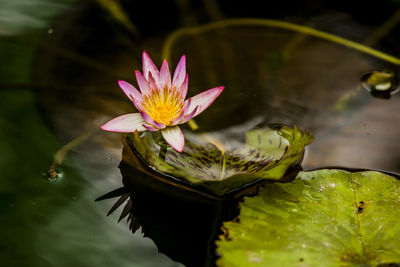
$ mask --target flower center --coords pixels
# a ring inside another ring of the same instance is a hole
[[[144,109],[149,116],[155,121],[163,124],[167,126],[171,125],[174,120],[179,117],[182,111],[183,106],[183,102],[177,91],[166,88],[164,90],[152,92],[150,95],[145,96],[142,104]]]

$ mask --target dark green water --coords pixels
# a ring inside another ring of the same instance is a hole
[[[117,79],[126,79],[134,83],[133,68],[140,69],[140,55],[144,48],[160,64],[163,45],[168,34],[179,27],[192,26],[222,18],[245,17],[277,18],[312,26],[360,42],[366,40],[384,25],[397,8],[396,1],[386,1],[375,10],[366,2],[363,12],[340,2],[323,5],[306,2],[292,6],[282,3],[265,11],[252,2],[243,6],[225,1],[210,6],[210,2],[179,4],[168,0],[152,13],[152,22],[148,22],[148,13],[139,10],[151,10],[150,4],[125,1],[86,1],[78,4],[71,1],[23,1],[5,0],[0,12],[0,266],[182,266],[168,257],[194,265],[198,256],[200,265],[213,264],[203,259],[213,259],[212,248],[206,248],[197,254],[188,248],[189,260],[178,254],[179,246],[196,248],[196,238],[174,240],[174,230],[180,236],[178,224],[164,220],[162,231],[169,231],[165,238],[147,239],[139,230],[133,235],[125,221],[117,223],[120,211],[105,217],[114,201],[94,202],[97,197],[122,186],[122,177],[118,168],[122,146],[119,134],[102,133],[95,135],[69,153],[61,167],[62,177],[51,183],[46,176],[56,151],[73,138],[96,128],[111,117],[134,110],[115,83]],[[396,94],[389,99],[374,98],[362,90],[359,83],[360,75],[366,71],[388,68],[398,73],[398,66],[313,37],[304,38],[295,33],[276,29],[247,26],[222,29],[179,38],[171,47],[172,66],[183,52],[187,54],[190,79],[189,96],[221,84],[228,88],[211,109],[197,120],[202,130],[219,130],[261,116],[264,124],[275,123],[294,124],[312,131],[317,139],[306,152],[303,167],[309,169],[330,165],[400,172],[400,116],[398,110],[400,95]],[[395,26],[372,45],[395,56],[400,56],[399,27]],[[130,23],[117,16],[103,3],[117,3]],[[145,232],[149,236],[157,230],[157,213],[141,218],[153,220]],[[157,206],[154,201],[146,206],[147,199],[138,193],[137,197],[139,214],[153,205]],[[205,233],[218,232],[219,225],[211,219]],[[172,254],[158,252],[157,246],[165,248],[170,244],[177,247]],[[199,226],[192,222],[196,227],[182,226],[187,236]],[[179,209],[170,212],[179,215]],[[165,201],[155,192],[160,201]]]

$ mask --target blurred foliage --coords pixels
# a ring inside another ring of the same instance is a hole
[[[107,11],[108,11],[111,16],[128,30],[132,32],[133,34],[137,36],[139,34],[138,30],[134,24],[133,25],[127,13],[123,8],[118,0],[96,0],[99,4],[101,6]]]

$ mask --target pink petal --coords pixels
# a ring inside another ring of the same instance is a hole
[[[151,73],[149,73],[148,82],[151,93],[152,92],[158,91],[158,87],[156,82]]]
[[[181,123],[183,117],[185,116],[186,112],[190,106],[191,104],[191,99],[188,99],[188,101],[185,101],[185,103],[180,115],[174,120],[171,123],[171,125],[175,125],[180,124],[180,121]]]
[[[152,131],[158,131],[161,129],[158,129],[149,125],[143,124],[143,128],[144,126],[147,130]]]
[[[165,124],[159,123],[155,121],[145,112],[141,110],[139,110],[140,114],[145,122],[146,122],[152,126],[153,126],[159,129],[163,129],[167,126],[163,125]]]
[[[171,76],[167,61],[164,58],[164,60],[161,67],[159,76],[158,85],[159,89],[161,90],[165,88],[167,85],[167,88],[171,88]]]
[[[155,64],[153,62],[149,55],[144,51],[143,52],[142,56],[143,70],[144,76],[148,81],[148,77],[149,71],[153,76],[157,83],[159,75],[159,71]]]
[[[213,88],[203,92],[191,98],[192,104],[191,102],[191,106],[188,110],[187,113],[192,113],[195,107],[197,107],[197,110],[193,117],[197,116],[201,113],[213,103],[213,102],[221,93],[224,89],[224,88],[225,87],[221,86],[219,87]],[[185,102],[188,101],[187,99]]]
[[[183,119],[179,122],[179,124],[183,124],[185,123],[194,117],[198,109],[198,107],[196,106],[191,113],[185,115]]]
[[[127,82],[122,80],[118,80],[118,83],[120,87],[123,91],[128,97],[131,101],[135,103],[135,106],[143,100],[143,96],[140,93],[134,86]]]
[[[135,74],[140,90],[142,94],[147,95],[150,93],[149,85],[147,80],[145,78],[139,71],[135,70]]]
[[[168,127],[162,130],[161,131],[162,134],[164,138],[170,146],[178,152],[182,152],[183,151],[185,142],[183,134],[179,126],[171,126],[173,127]]]
[[[131,132],[140,131],[144,131],[148,130],[143,126],[144,121],[142,117],[139,113],[129,113],[131,114],[126,114],[115,118],[106,123],[100,127],[102,129],[106,131],[119,132]]]
[[[172,86],[178,88],[180,88],[182,84],[184,81],[186,73],[186,56],[184,55],[183,54],[179,62],[176,67],[173,78]]]
[[[182,84],[182,85],[179,90],[180,92],[181,98],[184,100],[187,94],[188,88],[188,75],[187,73],[185,79]]]

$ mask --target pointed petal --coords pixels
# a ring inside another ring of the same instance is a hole
[[[159,123],[155,121],[145,112],[141,110],[139,110],[140,114],[145,122],[158,129],[163,129],[167,126],[163,125],[165,124]]]
[[[183,151],[185,142],[183,134],[179,126],[171,126],[173,127],[168,127],[162,130],[161,131],[162,134],[164,138],[170,146],[178,152],[182,152]]]
[[[132,102],[140,103],[143,99],[143,97],[140,93],[134,86],[127,82],[122,80],[118,80],[118,83],[120,87],[123,91],[128,97]]]
[[[187,122],[188,121],[193,118],[198,110],[198,106],[196,106],[191,113],[185,115],[181,121],[180,120],[179,124],[183,124]]]
[[[180,88],[179,88],[181,99],[184,100],[187,94],[188,88],[188,74],[186,74],[185,80],[183,82]]]
[[[155,64],[153,62],[149,55],[144,51],[143,52],[142,56],[143,70],[144,76],[148,81],[148,76],[149,72],[152,73],[153,77],[156,81],[157,83],[159,75],[159,71]]]
[[[183,54],[179,62],[176,67],[173,78],[172,86],[178,88],[180,88],[182,84],[184,81],[186,73],[186,56],[184,55]]]
[[[135,74],[137,81],[139,87],[142,94],[147,95],[150,93],[149,85],[147,81],[143,75],[139,71],[135,70]]]
[[[174,120],[171,123],[171,125],[175,125],[180,124],[180,123],[185,115],[186,115],[186,113],[191,104],[191,99],[188,99],[188,101],[185,101],[184,106],[182,110],[180,115]]]
[[[168,88],[171,88],[171,76],[168,64],[166,60],[164,58],[164,60],[161,67],[159,76],[158,85],[159,89],[161,90],[168,86]]]
[[[131,114],[126,114],[115,118],[106,123],[100,127],[102,129],[106,131],[121,132],[131,132],[140,131],[144,131],[148,130],[144,127],[143,128],[144,121],[142,117],[139,113],[129,113]]]
[[[219,96],[224,89],[224,88],[225,87],[221,86],[220,87],[216,87],[203,92],[191,98],[192,101],[191,106],[187,112],[187,113],[191,113],[194,109],[196,107],[198,107],[194,117],[198,115],[211,105],[215,99]]]
[[[153,92],[158,91],[158,87],[157,83],[153,77],[154,76],[150,73],[149,72],[148,82],[150,91]]]

